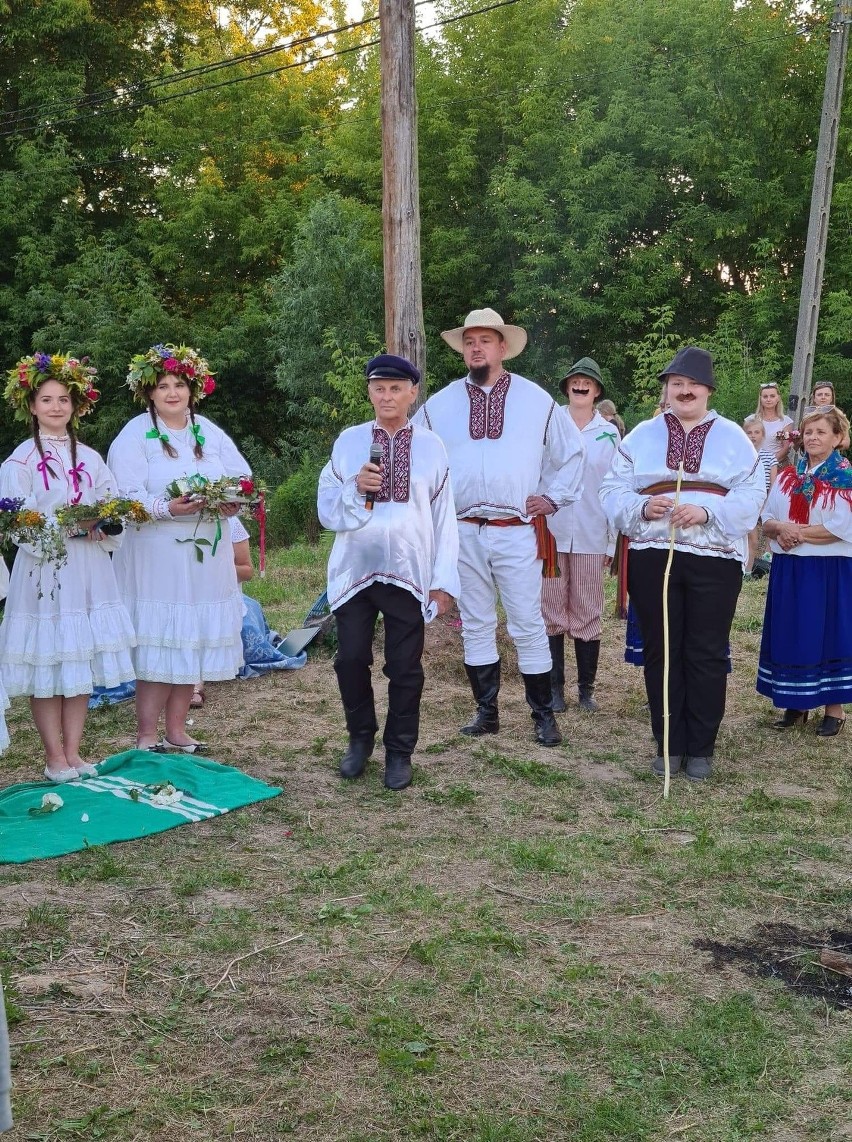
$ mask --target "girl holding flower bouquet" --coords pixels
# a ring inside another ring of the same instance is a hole
[[[220,517],[235,516],[240,504],[203,496],[203,483],[247,476],[250,468],[228,436],[209,420],[196,414],[196,405],[216,387],[207,363],[194,349],[169,344],[155,346],[132,359],[126,383],[146,411],[129,422],[110,447],[109,458],[122,493],[142,502],[154,520],[129,536],[115,560],[120,589],[136,626],[137,644],[134,654],[136,673],[137,745],[141,748],[188,753],[203,752],[204,746],[186,734],[186,721],[195,682],[200,678],[212,681],[234,679],[242,663],[241,639],[242,603],[227,526]],[[165,713],[165,738],[157,740],[160,714]]]
[[[5,394],[16,418],[30,424],[31,438],[20,444],[0,468],[0,497],[19,504],[22,529],[15,540],[18,546],[0,636],[0,667],[9,696],[29,696],[33,717],[44,747],[46,777],[53,782],[68,782],[98,772],[79,755],[87,707],[94,686],[114,687],[133,678],[130,650],[135,638],[129,614],[121,602],[109,554],[119,543],[94,527],[98,512],[93,508],[91,520],[81,527],[83,538],[67,539],[56,515],[69,505],[93,504],[114,494],[115,481],[100,456],[75,438],[79,419],[91,411],[99,395],[92,383],[96,372],[85,359],[39,353],[21,360],[10,372]]]

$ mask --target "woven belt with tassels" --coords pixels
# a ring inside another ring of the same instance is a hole
[[[537,546],[537,557],[542,559],[542,578],[553,578],[560,577],[557,559],[557,548],[552,534],[549,530],[544,516],[537,516],[528,521],[515,517],[492,519],[481,517],[460,517],[458,522],[475,524],[479,526],[505,527],[524,526],[532,525],[535,530]]]

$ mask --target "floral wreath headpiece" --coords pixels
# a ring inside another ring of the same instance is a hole
[[[170,343],[153,345],[146,353],[135,355],[131,360],[126,381],[136,400],[144,405],[148,404],[150,393],[163,375],[170,374],[185,379],[190,389],[193,403],[197,403],[214,391],[216,385],[208,363],[195,349],[185,346],[176,346]]]
[[[37,352],[18,361],[15,366],[6,372],[9,378],[4,393],[5,398],[14,411],[14,418],[28,424],[31,417],[29,402],[43,383],[50,380],[58,381],[68,389],[72,398],[74,409],[72,424],[76,429],[80,419],[91,411],[100,396],[93,382],[98,370],[89,364],[89,357],[79,359],[69,356]]]

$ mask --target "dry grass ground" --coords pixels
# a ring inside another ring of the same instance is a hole
[[[733,635],[734,668],[716,778],[704,788],[676,780],[668,803],[646,767],[651,754],[640,673],[621,661],[622,624],[608,621],[599,684],[602,712],[590,718],[572,705],[560,719],[566,745],[553,751],[536,747],[508,645],[500,734],[477,742],[455,733],[471,708],[457,633],[440,622],[429,628],[423,726],[413,788],[399,795],[384,791],[376,761],[363,781],[342,783],[334,768],[345,739],[329,651],[319,650],[301,672],[212,687],[194,726],[220,760],[285,789],[282,796],[217,820],[132,843],[23,866],[0,865],[0,963],[8,987],[18,1125],[10,1137],[22,1140],[260,1139],[509,1142],[685,1139],[689,1142],[836,1142],[851,1138],[852,981],[817,967],[820,946],[852,944],[849,737],[818,743],[811,732],[774,733],[768,706],[752,690],[764,587],[747,582]],[[257,590],[281,630],[302,614],[322,586],[321,554],[290,551]],[[38,773],[37,741],[24,705],[10,715],[15,745],[1,763],[6,784]],[[132,709],[93,713],[86,738],[92,756],[125,749],[132,741]]]

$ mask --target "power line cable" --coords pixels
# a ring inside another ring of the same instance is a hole
[[[138,108],[143,103],[129,100],[120,106],[99,107],[110,100],[123,99],[137,91],[141,93],[214,72],[223,68],[255,60],[377,22],[379,17],[375,16],[278,45],[166,76],[158,77],[122,88],[105,89],[77,100],[45,104],[20,112],[8,112],[0,118],[0,126],[11,128],[0,132],[0,138],[16,134],[22,135],[43,129],[82,121],[102,115],[121,113]],[[318,55],[217,84],[206,85],[170,96],[144,101],[144,105],[153,106],[179,98],[271,75],[360,51],[380,43],[379,37],[359,44]],[[501,0],[490,5],[425,25],[419,31],[427,31],[518,3],[520,0]],[[75,107],[85,109],[95,107],[89,113],[55,120],[47,124],[33,123],[29,126],[18,125]],[[421,7],[433,0],[416,0],[415,7]]]

